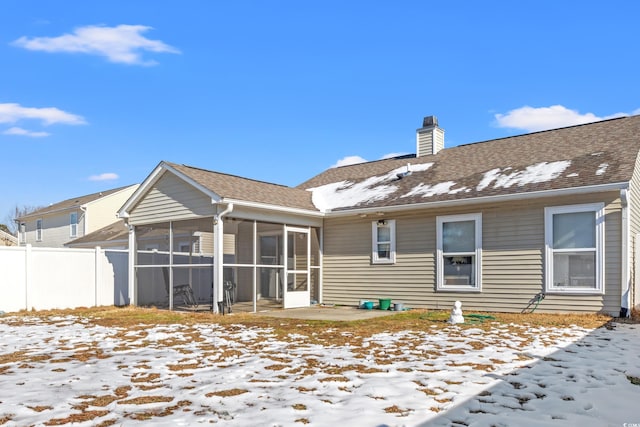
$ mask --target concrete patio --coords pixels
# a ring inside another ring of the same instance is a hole
[[[260,311],[254,314],[261,316],[282,318],[289,318],[307,320],[351,321],[362,320],[397,314],[402,312],[398,311],[373,309],[369,310],[346,306],[328,306],[319,305],[310,307],[290,309],[280,309],[276,310]]]

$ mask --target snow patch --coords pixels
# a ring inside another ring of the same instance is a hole
[[[603,175],[606,171],[609,165],[607,163],[603,163],[599,165],[598,170],[594,173],[598,176],[599,176]]]
[[[409,169],[412,172],[419,172],[428,170],[434,163],[422,163],[424,164],[402,166],[394,169],[382,175],[370,177],[360,182],[355,182],[346,180],[332,183],[309,189],[312,193],[312,201],[319,210],[324,211],[370,203],[384,199],[395,192],[399,188],[393,182],[398,180],[398,174],[406,173]]]
[[[448,194],[455,194],[459,192],[464,191],[467,187],[462,187],[457,189],[451,190],[451,188],[457,184],[452,181],[448,181],[433,185],[421,183],[416,186],[410,191],[401,197],[403,198],[412,196],[416,195],[420,195],[423,197],[430,197],[435,195]]]
[[[523,186],[527,184],[545,182],[555,179],[559,176],[570,166],[571,161],[543,162],[528,166],[525,169],[508,173],[513,168],[509,167],[503,169],[497,168],[486,172],[477,187],[477,191],[482,191],[493,183],[493,188],[508,188],[514,185]]]

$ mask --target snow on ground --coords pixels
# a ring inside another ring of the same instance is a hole
[[[340,425],[357,426],[429,426],[433,425],[508,426],[620,426],[640,422],[640,386],[630,382],[640,375],[640,325],[622,324],[595,330],[580,328],[535,328],[495,323],[486,331],[477,327],[425,324],[424,330],[377,334],[367,338],[329,329],[320,333],[301,324],[298,333],[279,339],[273,329],[231,325],[202,324],[193,326],[169,325],[110,328],[92,325],[80,318],[70,317],[16,319],[11,317],[0,318],[0,426],[72,425],[77,426],[138,425],[171,426],[209,424],[240,426]]]

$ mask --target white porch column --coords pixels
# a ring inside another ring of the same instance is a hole
[[[214,268],[213,291],[213,299],[212,310],[215,314],[219,312],[218,303],[222,301],[223,265],[222,267],[223,259],[223,246],[224,226],[221,218],[216,218],[214,221]]]
[[[223,217],[233,210],[233,204],[229,203],[223,211],[214,216],[214,268],[213,299],[212,310],[214,313],[218,313],[218,303],[223,301],[223,285],[224,277],[223,273],[224,251],[224,224]]]
[[[128,227],[129,231],[128,242],[129,251],[128,262],[128,282],[129,304],[135,306],[137,305],[137,290],[135,270],[135,266],[137,258],[137,250],[135,232],[135,227],[130,225]]]

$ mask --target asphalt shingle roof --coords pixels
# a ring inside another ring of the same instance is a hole
[[[434,155],[378,161],[330,169],[296,187],[307,190],[321,187],[316,196],[325,199],[320,203],[314,198],[318,205],[325,205],[332,210],[390,206],[511,194],[625,182],[630,181],[640,148],[640,116],[632,116],[564,128],[539,132],[447,148]],[[395,174],[405,170],[408,162],[415,171],[399,180]],[[369,192],[372,197],[353,197],[353,193]],[[335,201],[341,197],[352,201]]]
[[[79,196],[68,199],[36,210],[25,215],[19,218],[24,218],[42,215],[53,212],[76,208],[109,195],[125,189],[131,186],[124,186],[116,188],[102,191],[87,195]]]
[[[223,198],[278,206],[316,211],[315,207],[312,202],[312,194],[305,190],[251,179],[193,167],[164,162],[168,165],[182,173],[201,185]]]

